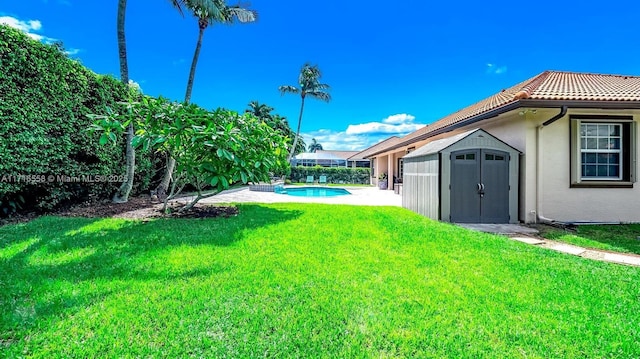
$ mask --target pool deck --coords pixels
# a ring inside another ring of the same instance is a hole
[[[333,188],[344,188],[352,194],[347,195],[328,197],[308,197],[294,196],[283,194],[279,194],[272,192],[265,192],[251,191],[247,188],[236,189],[222,192],[218,195],[202,200],[199,202],[212,204],[217,203],[313,203],[336,204],[343,204],[369,206],[395,206],[400,207],[402,203],[402,197],[389,190],[381,190],[376,187],[346,187],[330,187]],[[177,199],[176,202],[185,202],[188,198]]]

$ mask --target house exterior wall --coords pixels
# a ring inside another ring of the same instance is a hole
[[[495,119],[485,121],[463,129],[480,127],[523,153],[520,164],[519,220],[526,223],[534,223],[538,221],[538,216],[564,222],[640,222],[640,186],[635,182],[632,188],[571,188],[571,180],[570,115],[634,116],[635,128],[634,139],[635,145],[633,149],[636,161],[632,165],[636,173],[640,173],[638,162],[640,158],[640,134],[638,130],[640,121],[640,110],[574,109],[569,108],[565,116],[540,130],[543,123],[559,113],[561,109],[523,109],[504,114]]]
[[[530,181],[535,180],[535,176],[526,176],[529,173],[535,174],[535,161],[533,168],[528,168],[526,160],[529,152],[527,146],[529,140],[527,137],[527,124],[526,117],[533,115],[531,110],[513,111],[502,115],[495,119],[487,121],[481,124],[476,124],[476,126],[481,128],[498,138],[505,143],[521,152],[521,156],[518,165],[519,169],[518,196],[518,208],[517,219],[526,223],[526,213],[525,208],[531,207],[527,204],[535,205],[535,192],[529,193],[528,189],[535,188],[535,184]],[[550,114],[549,118],[554,116]],[[512,221],[514,217],[512,214]]]
[[[569,109],[564,117],[540,130],[536,129],[548,118],[542,117],[537,117],[528,121],[527,128],[528,132],[538,131],[539,141],[539,147],[537,153],[540,154],[538,180],[540,181],[537,214],[546,218],[566,222],[640,222],[640,187],[636,181],[631,188],[571,188],[571,150],[569,141],[571,134],[570,115],[615,115],[632,116],[635,124],[632,128],[632,150],[635,155],[635,160],[631,164],[633,170],[638,174],[638,160],[640,156],[639,146],[640,136],[637,129],[640,118],[638,111],[622,110],[611,111],[601,110],[587,110]],[[532,161],[530,156],[528,161]]]
[[[389,161],[387,155],[375,155],[377,156],[373,159],[374,163],[374,168],[372,172],[371,179],[371,184],[377,186],[379,181],[378,178],[382,173],[388,173],[389,169]]]

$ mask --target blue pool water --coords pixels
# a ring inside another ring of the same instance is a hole
[[[351,194],[347,190],[339,188],[317,187],[296,187],[292,188],[288,188],[277,191],[277,193],[290,195],[294,196],[311,197],[331,197],[336,196],[347,195]]]

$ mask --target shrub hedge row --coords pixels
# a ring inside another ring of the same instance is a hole
[[[97,75],[74,60],[69,59],[60,46],[43,44],[10,27],[0,25],[0,216],[9,214],[17,209],[49,210],[67,201],[109,197],[118,186],[117,177],[124,174],[123,146],[102,146],[98,144],[98,137],[86,131],[92,122],[86,115],[104,113],[106,107],[117,107],[116,103],[126,99],[129,88],[112,77]],[[137,189],[148,187],[153,171],[154,163],[149,155],[137,155]],[[86,177],[80,182],[66,182],[57,176]],[[103,182],[100,174],[114,182]],[[86,182],[92,178],[101,182]]]
[[[370,184],[370,169],[366,168],[353,168],[335,167],[331,168],[318,166],[312,167],[296,166],[291,169],[290,179],[295,182],[305,182],[308,175],[309,176],[314,176],[316,182],[319,178],[319,176],[327,176],[327,182],[330,183],[365,184]]]

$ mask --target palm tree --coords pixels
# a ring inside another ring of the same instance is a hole
[[[243,8],[238,5],[228,6],[224,0],[181,0],[184,5],[191,10],[193,14],[198,20],[199,34],[192,62],[185,95],[185,102],[189,104],[191,96],[195,75],[198,60],[201,48],[204,31],[211,25],[216,22],[229,25],[234,23],[236,20],[241,23],[248,23],[256,21],[258,16],[256,11]]]
[[[331,87],[327,84],[323,84],[319,82],[322,75],[317,65],[312,65],[306,62],[302,67],[299,76],[299,87],[286,85],[278,87],[282,95],[287,93],[300,94],[301,98],[301,105],[297,128],[293,145],[289,154],[288,161],[291,161],[298,143],[300,130],[304,107],[305,99],[307,96],[327,102],[331,100],[331,95],[327,92]]]
[[[264,120],[265,122],[269,122],[273,119],[273,115],[270,113],[275,109],[265,104],[261,104],[257,101],[253,101],[249,102],[248,107],[250,107],[244,111],[247,113],[251,113],[258,118]]]
[[[187,83],[184,102],[188,104],[190,102],[195,76],[198,61],[201,49],[204,32],[209,26],[216,22],[229,25],[237,21],[241,23],[247,23],[257,21],[258,13],[254,10],[245,9],[237,5],[232,6],[228,6],[224,0],[171,0],[177,1],[182,5],[190,10],[197,19],[198,22],[199,34],[193,58]],[[169,186],[175,165],[175,159],[169,158],[165,172],[161,181],[156,189],[156,193],[161,196],[165,194]]]
[[[126,159],[125,180],[114,195],[112,201],[116,203],[122,203],[127,202],[132,189],[135,170],[135,151],[132,144],[134,133],[133,123],[128,125],[126,135],[126,145],[125,155]],[[128,61],[127,56],[125,28],[125,24],[127,0],[119,0],[117,14],[117,33],[119,60],[121,81],[124,85],[129,85]],[[181,7],[183,0],[169,0],[172,4],[182,14]],[[200,2],[205,0],[194,0]]]
[[[287,143],[290,151],[292,148],[292,141],[294,140],[295,134],[291,128],[286,118],[281,116],[278,114],[270,114],[275,109],[265,104],[261,104],[257,101],[253,100],[248,105],[249,108],[244,111],[247,113],[251,113],[264,121],[272,128],[280,132],[289,138],[291,142]],[[306,148],[306,145],[302,139],[300,139],[294,152],[296,154],[304,152]]]
[[[130,193],[133,186],[133,179],[135,167],[135,152],[133,148],[132,141],[134,133],[133,125],[129,124],[126,134],[125,155],[126,160],[125,179],[111,200],[115,203],[122,203],[127,202]],[[118,4],[117,19],[117,33],[119,57],[121,82],[128,86],[129,79],[125,31],[125,20],[127,0],[119,0]]]
[[[315,153],[318,150],[323,150],[323,146],[319,143],[317,142],[315,138],[313,138],[311,143],[308,148],[309,152]]]

